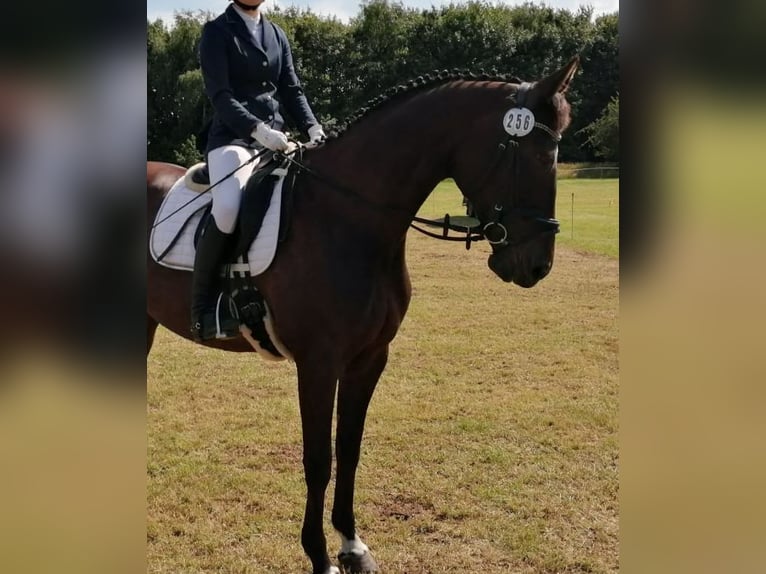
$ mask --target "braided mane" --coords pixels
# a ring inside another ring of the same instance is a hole
[[[328,139],[334,139],[340,137],[351,127],[371,113],[390,103],[416,91],[459,80],[470,81],[486,81],[512,83],[521,83],[522,81],[516,77],[500,74],[494,69],[489,72],[482,70],[476,73],[460,69],[431,72],[390,88],[382,94],[370,100],[354,114],[348,118],[346,122],[328,135]]]

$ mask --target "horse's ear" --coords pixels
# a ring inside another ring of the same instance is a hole
[[[553,73],[536,83],[535,89],[543,98],[551,98],[558,93],[564,94],[567,90],[576,71],[579,65],[579,56],[575,56],[569,63],[559,70]]]

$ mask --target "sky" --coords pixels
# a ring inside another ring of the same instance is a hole
[[[150,21],[160,18],[169,23],[172,22],[174,11],[195,10],[204,10],[217,14],[225,10],[230,1],[226,0],[147,0],[147,16]],[[287,7],[292,5],[304,8],[310,8],[314,13],[322,15],[333,15],[345,21],[357,14],[359,10],[360,0],[266,0],[265,7],[274,6]],[[593,7],[595,15],[614,12],[618,10],[619,0],[547,0],[543,2],[536,1],[532,3],[575,11],[581,5],[589,5]],[[460,0],[402,0],[402,4],[407,7],[422,8],[438,7],[452,3],[459,4],[464,2]],[[500,3],[510,5],[522,4],[526,0],[494,0]]]

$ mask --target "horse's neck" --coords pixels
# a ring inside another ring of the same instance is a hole
[[[386,108],[375,111],[358,125],[354,126],[336,142],[331,142],[321,156],[323,168],[331,170],[333,178],[364,197],[370,204],[393,207],[393,210],[379,210],[385,214],[401,213],[400,221],[393,234],[403,234],[412,218],[438,182],[450,176],[450,164],[452,155],[471,128],[472,116],[468,113],[455,113],[459,110],[471,110],[482,105],[480,90],[468,88],[441,88],[417,94],[400,103],[391,103]]]

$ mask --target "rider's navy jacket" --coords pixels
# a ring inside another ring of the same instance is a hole
[[[290,47],[284,31],[262,15],[263,47],[258,46],[234,7],[230,5],[222,15],[204,25],[200,43],[200,61],[206,92],[212,103],[215,112],[208,136],[206,151],[229,144],[250,146],[253,142],[250,134],[259,122],[265,122],[272,128],[282,130],[284,123],[279,107],[280,101],[287,112],[304,132],[311,126],[318,123],[310,108],[294,69]]]

